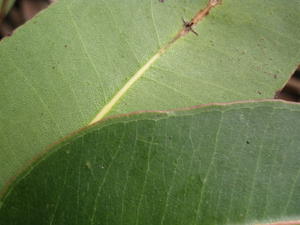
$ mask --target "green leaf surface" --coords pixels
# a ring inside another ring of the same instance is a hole
[[[109,104],[118,91],[156,54],[162,46],[170,41],[182,27],[182,17],[188,20],[207,4],[206,0],[167,0],[162,3],[157,0],[88,0],[60,0],[19,29],[12,37],[6,39],[0,43],[0,136],[1,150],[0,187],[27,161],[50,144],[76,129],[88,124],[105,105]],[[107,114],[125,113],[137,110],[159,110],[190,106],[204,103],[267,98],[272,98],[276,92],[286,81],[299,62],[300,32],[300,2],[296,0],[285,1],[281,0],[266,1],[258,0],[224,0],[222,5],[216,8],[195,28],[199,36],[189,34],[174,43],[166,53],[157,59],[123,95]]]
[[[185,111],[135,114],[107,120],[81,131],[51,149],[20,176],[4,197],[0,211],[0,221],[7,225],[16,224],[65,224],[138,225],[155,224],[168,225],[198,224],[205,225],[240,224],[254,224],[300,218],[300,138],[300,106],[278,102],[254,103],[212,106]]]

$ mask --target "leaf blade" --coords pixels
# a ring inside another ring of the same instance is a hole
[[[84,130],[55,147],[41,160],[35,163],[30,170],[20,177],[11,190],[4,198],[0,211],[0,219],[8,224],[15,223],[18,219],[29,224],[42,224],[51,221],[55,224],[93,223],[100,224],[244,224],[285,220],[299,218],[299,182],[300,170],[298,159],[300,153],[298,136],[299,132],[299,120],[287,120],[286,118],[299,118],[300,106],[278,102],[261,102],[207,107],[191,110],[175,112],[136,114],[109,120]],[[34,213],[28,213],[28,209],[39,210]]]

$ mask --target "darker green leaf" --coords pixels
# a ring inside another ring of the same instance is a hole
[[[3,198],[0,210],[0,222],[5,225],[18,224],[30,225],[61,224],[137,225],[186,225],[254,224],[295,218],[300,218],[300,138],[300,106],[277,102],[262,102],[258,103],[237,104],[224,106],[211,106],[185,111],[137,114],[107,120],[79,132],[51,149],[20,176]]]

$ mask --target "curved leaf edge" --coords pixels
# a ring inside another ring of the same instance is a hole
[[[46,159],[52,154],[59,150],[62,146],[67,145],[77,138],[114,124],[121,122],[128,122],[142,120],[158,120],[176,116],[187,116],[196,112],[198,113],[218,111],[222,111],[223,112],[237,108],[241,109],[243,108],[270,107],[283,108],[293,110],[300,109],[300,103],[286,101],[273,99],[266,99],[262,100],[252,100],[240,101],[225,103],[214,103],[198,105],[185,108],[181,108],[162,111],[139,111],[107,117],[95,123],[83,127],[73,132],[61,139],[48,146],[24,165],[16,174],[15,176],[11,177],[0,191],[0,211],[2,206],[2,202],[9,196],[10,191],[36,167],[41,162]]]
[[[104,118],[104,119],[94,124],[86,126],[73,132],[60,140],[48,146],[44,151],[37,155],[25,166],[21,169],[19,173],[10,180],[0,194],[0,211],[5,200],[19,183],[21,181],[37,166],[53,154],[54,154],[64,146],[67,145],[77,138],[84,136],[102,128],[119,123],[123,123],[135,121],[150,120],[159,120],[174,117],[182,117],[200,114],[206,112],[224,112],[239,109],[245,109],[266,108],[284,109],[292,111],[300,111],[300,104],[281,100],[262,100],[242,101],[226,103],[214,103],[202,105],[198,105],[187,108],[182,108],[163,111],[140,111],[124,114],[116,115]],[[254,221],[247,223],[247,225],[300,225],[300,217],[288,217],[286,218],[273,218],[272,220]],[[234,224],[238,225],[242,224]]]

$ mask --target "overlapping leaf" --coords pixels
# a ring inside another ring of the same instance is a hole
[[[260,103],[237,104],[224,106],[212,106],[187,111],[138,114],[108,120],[80,132],[52,149],[40,160],[34,163],[17,181],[6,195],[0,208],[0,221],[7,225],[16,224],[63,224],[67,225],[80,224],[122,225],[185,224],[217,225],[228,224],[259,224],[300,218],[300,138],[300,106],[275,102],[262,102]]]

